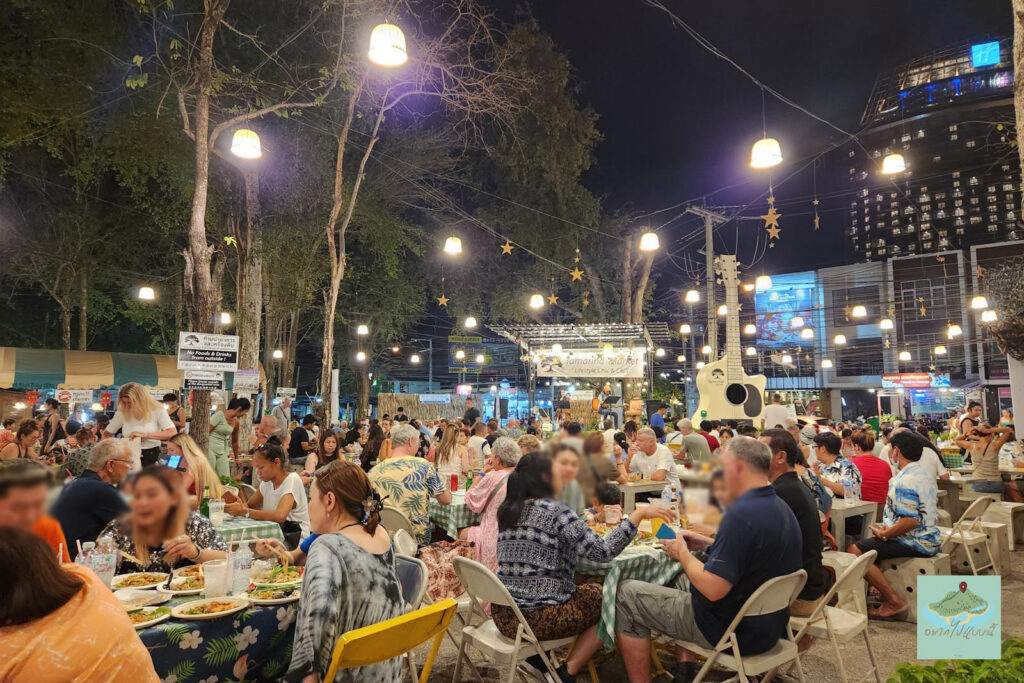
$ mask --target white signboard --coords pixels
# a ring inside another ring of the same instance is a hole
[[[276,391],[276,396],[283,399],[284,398],[295,399],[297,395],[297,390],[293,387],[278,387]]]
[[[234,372],[233,385],[233,391],[237,393],[257,393],[259,390],[259,370],[238,370]]]
[[[224,372],[218,372],[195,370],[186,370],[184,373],[184,385],[186,390],[196,390],[219,391],[224,389]]]
[[[419,394],[419,402],[422,404],[451,404],[451,394]]]
[[[644,352],[640,350],[607,354],[598,349],[575,350],[571,353],[553,354],[541,354],[537,361],[537,377],[562,377],[566,378],[589,377],[612,378],[639,378],[645,376]]]
[[[177,368],[181,370],[237,371],[238,363],[239,338],[235,335],[225,335],[180,331],[179,336]]]
[[[163,397],[168,393],[172,393],[162,389],[156,389],[150,388],[146,391],[151,397],[159,403],[163,403]]]
[[[71,403],[80,404],[93,402],[93,390],[61,389],[57,389],[55,395],[59,403],[66,404]]]

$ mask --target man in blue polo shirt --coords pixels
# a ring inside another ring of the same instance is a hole
[[[668,410],[669,406],[663,403],[659,407],[656,412],[650,416],[649,425],[652,428],[659,427],[664,434],[665,426],[664,417]]]
[[[64,487],[51,512],[63,529],[71,558],[77,556],[78,542],[94,541],[109,522],[130,509],[115,487],[123,482],[132,465],[131,453],[126,439],[106,439],[95,445],[90,452],[86,468],[82,474]]]
[[[720,639],[747,599],[767,580],[801,570],[801,532],[793,512],[776,494],[768,479],[771,456],[768,446],[749,437],[737,436],[730,440],[721,461],[727,486],[735,501],[727,510],[704,564],[689,552],[687,540],[696,545],[699,535],[684,531],[684,538],[663,541],[666,554],[679,561],[683,571],[674,587],[629,580],[619,585],[616,602],[616,631],[630,681],[646,683],[649,679],[651,630],[710,648]],[[789,609],[773,613],[744,618],[735,631],[742,655],[766,653],[785,633],[789,619]],[[690,680],[697,670],[690,653],[682,651],[676,680]]]

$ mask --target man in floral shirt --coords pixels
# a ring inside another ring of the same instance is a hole
[[[813,466],[814,471],[819,477],[823,485],[836,497],[843,498],[844,494],[843,481],[849,481],[852,485],[853,498],[859,500],[861,496],[862,475],[854,463],[841,454],[842,442],[840,438],[831,432],[823,432],[814,436],[814,453],[817,459]]]
[[[428,511],[429,498],[435,497],[441,505],[451,504],[451,493],[446,490],[437,472],[427,460],[416,456],[419,445],[419,430],[407,423],[400,423],[391,428],[392,449],[390,455],[373,467],[368,475],[371,483],[386,504],[400,509],[411,520],[420,544],[430,543],[430,527]]]

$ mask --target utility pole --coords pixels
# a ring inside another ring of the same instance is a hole
[[[715,284],[716,280],[714,271],[713,232],[716,224],[721,224],[730,220],[728,216],[700,207],[688,207],[687,212],[704,218],[706,277],[707,329],[708,343],[712,350],[708,362],[712,362],[718,359],[718,333],[717,310],[715,295]]]

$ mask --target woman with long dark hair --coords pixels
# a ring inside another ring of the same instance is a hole
[[[562,488],[562,479],[552,471],[552,458],[545,453],[534,452],[523,456],[507,480],[505,500],[498,510],[498,576],[508,589],[539,640],[578,637],[559,673],[563,680],[581,670],[600,645],[597,630],[602,600],[602,587],[598,584],[575,585],[573,579],[577,557],[583,557],[596,562],[606,562],[619,554],[632,540],[641,521],[658,517],[672,521],[676,512],[651,505],[636,509],[603,539],[568,507],[557,500]],[[519,622],[511,608],[493,605],[492,616],[499,632],[514,639]]]
[[[138,637],[123,607],[94,572],[80,565],[58,563],[52,550],[45,540],[27,531],[9,526],[0,528],[0,589],[0,681],[48,681],[109,681],[121,683],[141,683],[158,681],[149,653]]]
[[[364,472],[368,472],[373,466],[378,459],[379,454],[385,439],[385,435],[381,427],[377,424],[372,424],[369,429],[369,435],[360,455],[360,463]]]
[[[287,681],[318,681],[327,671],[338,636],[342,633],[397,617],[403,613],[403,603],[395,569],[395,561],[388,532],[379,525],[382,504],[361,467],[344,460],[338,460],[318,469],[310,489],[309,515],[313,533],[318,535],[308,554],[297,616],[290,668],[285,677]],[[396,658],[379,663],[342,671],[336,681],[400,681],[402,677],[402,659]]]

